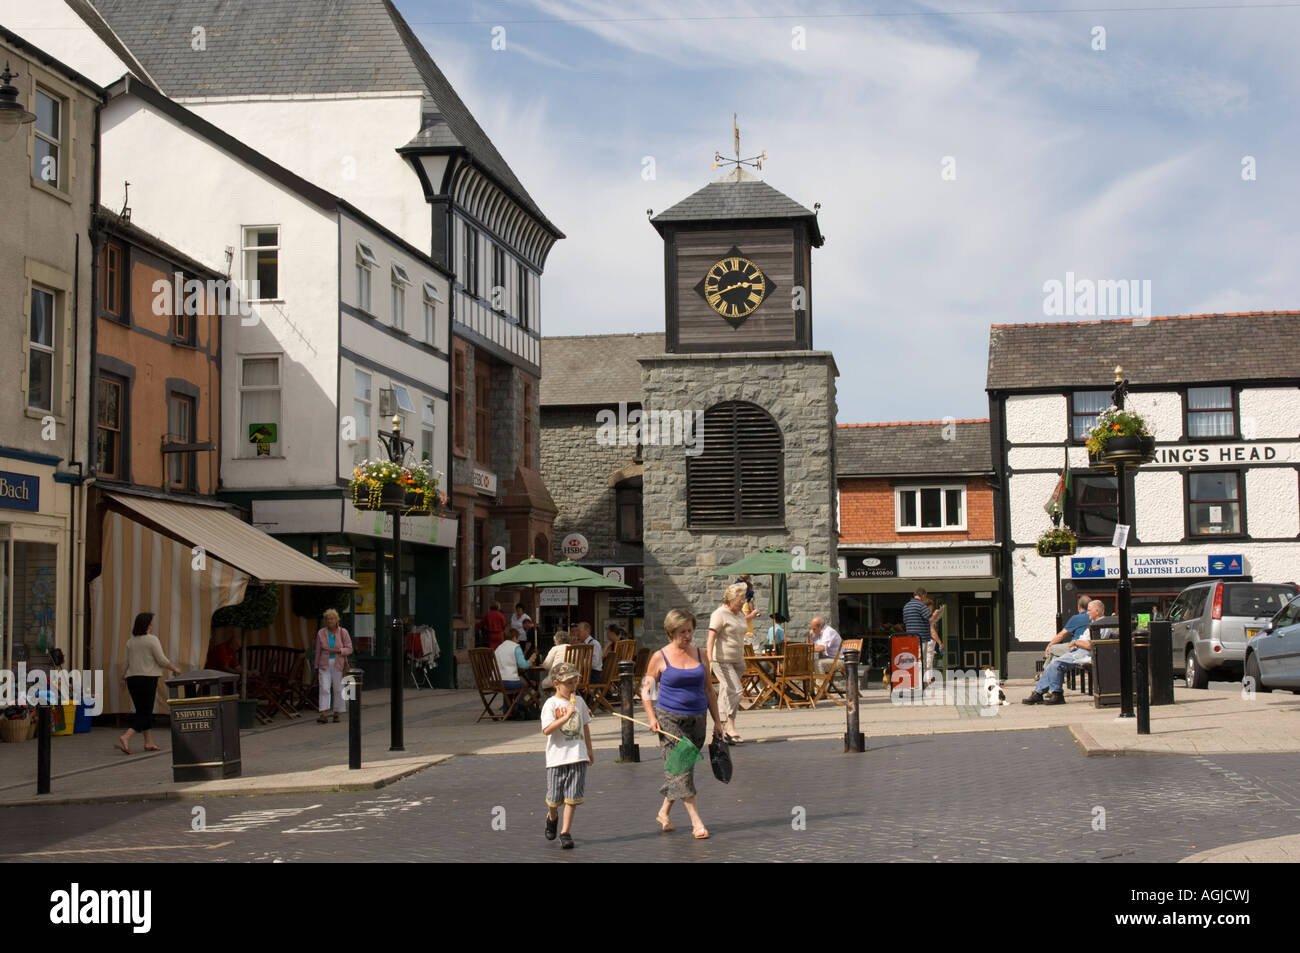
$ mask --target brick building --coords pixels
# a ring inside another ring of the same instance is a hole
[[[917,587],[924,587],[945,610],[939,633],[948,651],[942,664],[951,667],[1001,666],[1002,653],[995,636],[1001,607],[988,420],[948,421],[838,425],[836,437],[840,582],[839,587],[840,632],[845,636],[867,638],[864,648],[873,665],[883,665],[889,632],[902,623],[902,608]]]

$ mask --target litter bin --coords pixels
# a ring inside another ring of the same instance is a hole
[[[242,771],[238,719],[238,675],[210,670],[197,670],[167,680],[171,727],[174,782],[184,782],[239,777]]]
[[[1154,706],[1174,704],[1174,692],[1172,646],[1172,622],[1153,620],[1150,624],[1150,636],[1149,667],[1151,688],[1150,695],[1150,704]]]
[[[1120,657],[1117,616],[1107,616],[1094,621],[1089,627],[1093,661],[1093,691],[1095,708],[1121,706],[1120,683]],[[1151,705],[1173,704],[1171,629],[1170,623],[1151,622],[1148,665],[1149,697]],[[1136,701],[1136,658],[1129,660],[1134,667],[1132,684]],[[1139,628],[1135,619],[1133,625],[1133,635],[1146,631]],[[1105,630],[1110,630],[1107,635],[1099,634]]]

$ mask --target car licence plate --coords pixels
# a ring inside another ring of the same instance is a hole
[[[1261,628],[1255,628],[1247,627],[1245,629],[1245,633],[1248,640],[1252,638],[1261,631]]]

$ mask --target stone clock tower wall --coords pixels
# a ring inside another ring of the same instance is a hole
[[[836,566],[834,433],[836,368],[830,352],[790,350],[666,355],[641,359],[645,410],[703,410],[725,401],[746,401],[764,408],[780,427],[783,443],[784,527],[692,530],[687,521],[687,457],[683,446],[644,446],[644,574],[646,642],[663,642],[662,618],[671,608],[691,608],[700,618],[699,640],[707,637],[707,617],[720,603],[723,590],[734,578],[708,576],[711,571],[770,545],[803,546],[810,560]],[[801,638],[811,617],[818,614],[837,624],[838,594],[836,576],[807,574],[789,577],[791,621],[791,636]],[[754,577],[760,616],[754,626],[767,631],[771,579]]]

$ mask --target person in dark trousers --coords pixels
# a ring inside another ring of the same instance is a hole
[[[927,685],[934,680],[933,672],[934,660],[936,646],[941,647],[934,626],[942,612],[942,606],[932,612],[927,602],[928,594],[924,588],[918,587],[914,592],[914,597],[903,607],[903,620],[906,634],[919,636],[924,664],[923,685]]]
[[[180,675],[181,669],[168,660],[157,637],[153,633],[154,612],[142,612],[137,615],[133,623],[132,636],[126,647],[127,661],[123,677],[134,706],[134,714],[129,728],[119,739],[117,748],[125,754],[131,754],[130,741],[135,733],[143,734],[145,751],[161,751],[152,738],[153,712],[158,679],[166,669]]]

